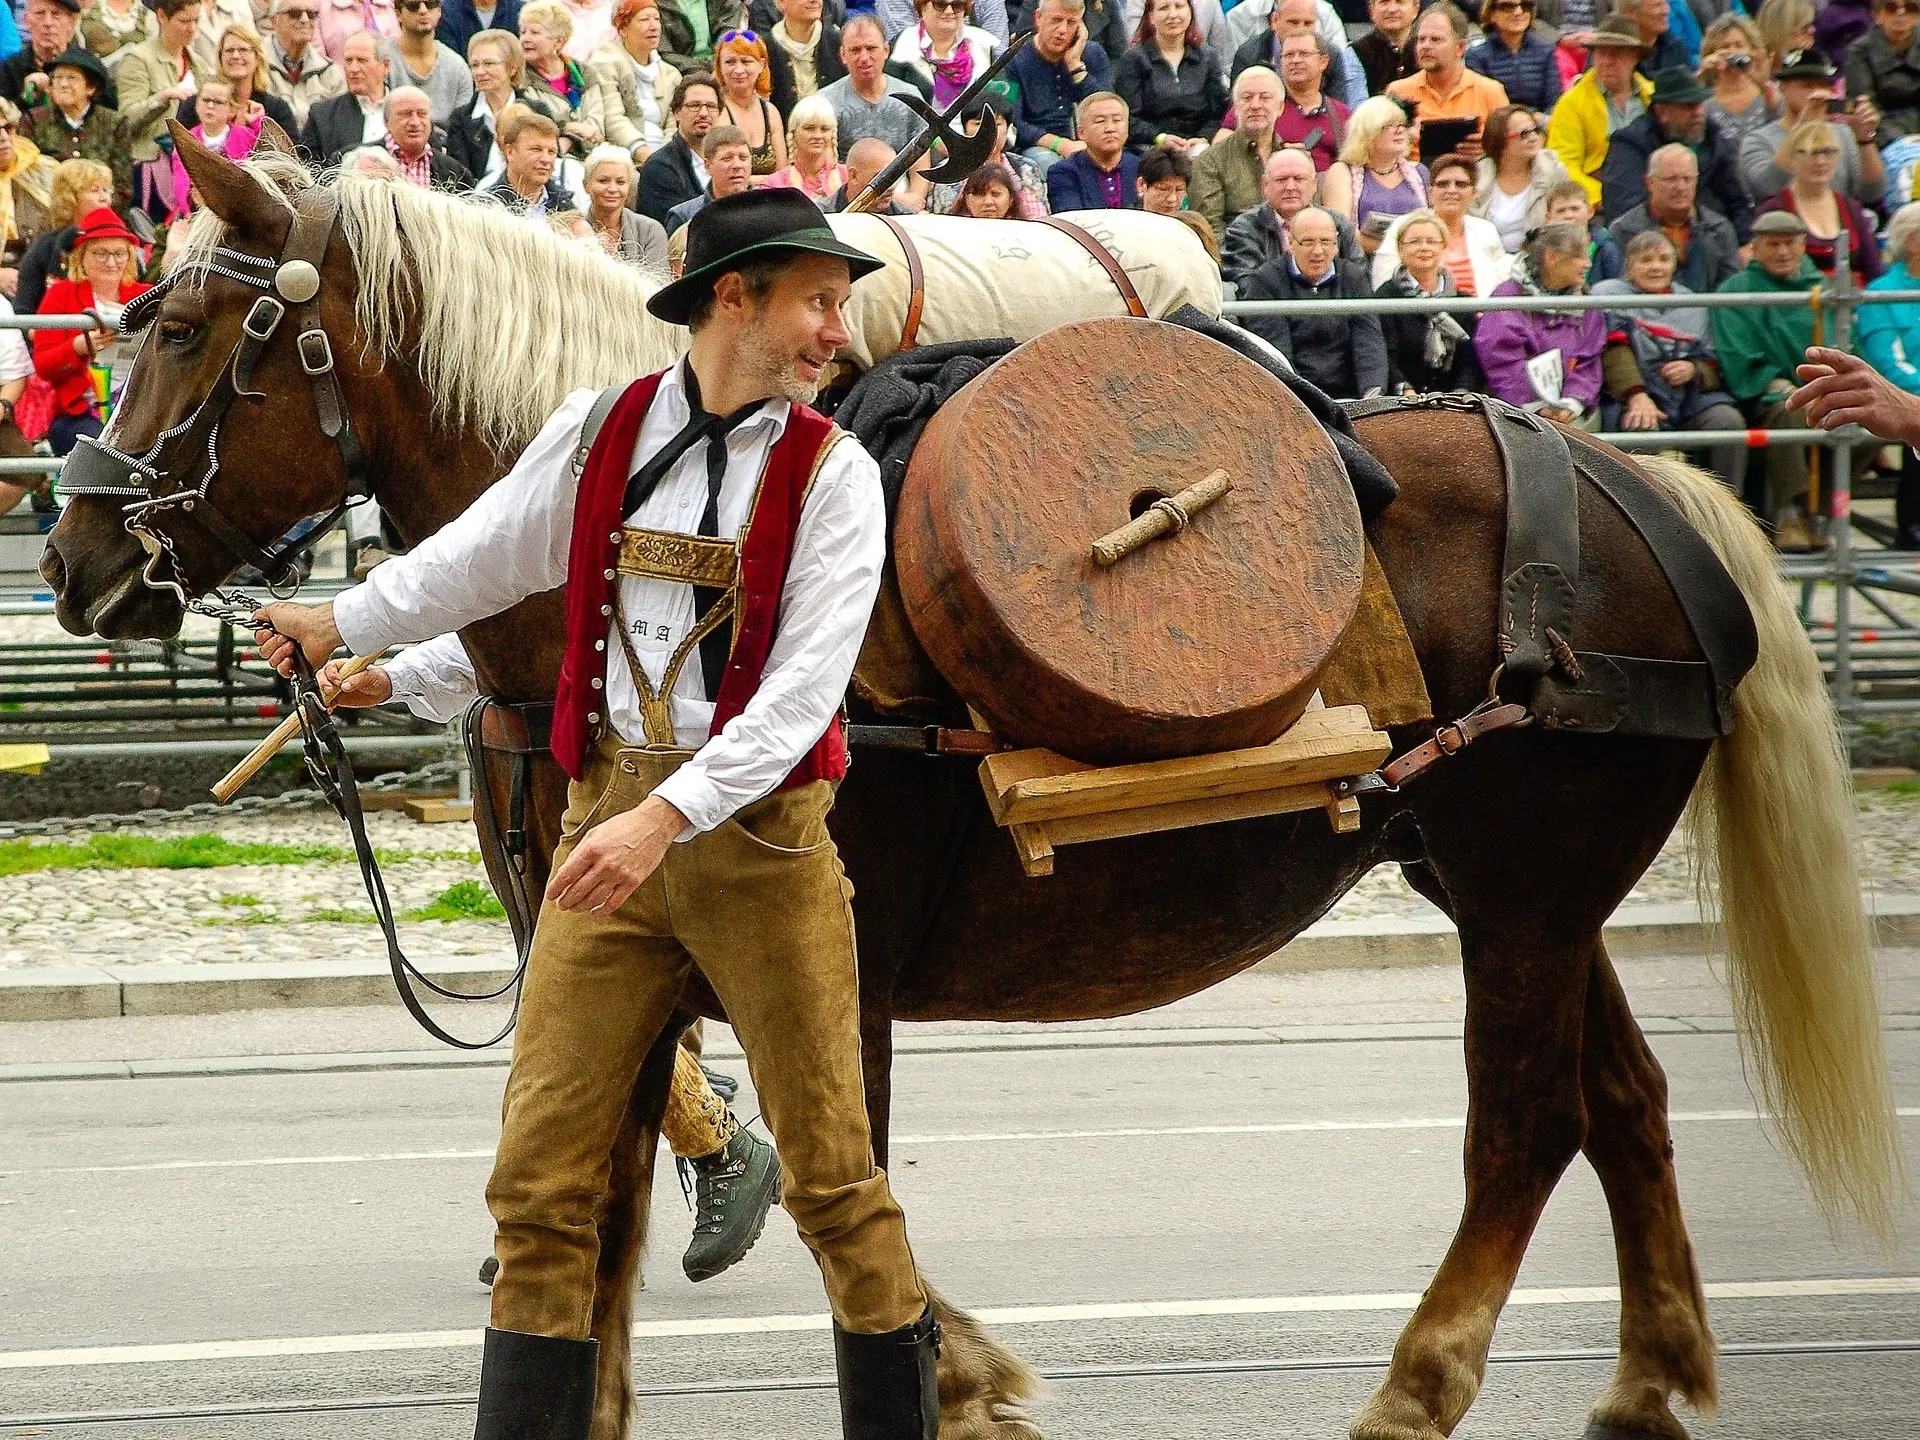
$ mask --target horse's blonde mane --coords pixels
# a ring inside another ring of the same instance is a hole
[[[244,166],[274,196],[290,205],[301,192],[322,184],[339,199],[340,221],[358,272],[356,311],[365,360],[412,367],[432,397],[437,422],[479,434],[502,455],[512,455],[529,442],[569,392],[619,383],[670,366],[685,346],[685,332],[648,316],[644,306],[659,284],[638,270],[533,225],[490,202],[429,191],[390,179],[343,171],[315,178],[298,159],[261,151]],[[183,244],[182,267],[202,275],[214,249],[228,239],[225,223],[203,206],[197,213]]]

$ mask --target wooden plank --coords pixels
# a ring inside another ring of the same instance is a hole
[[[437,799],[409,799],[405,806],[406,812],[411,819],[423,823],[444,823],[470,821],[472,817],[472,803]]]
[[[1334,832],[1338,834],[1356,833],[1361,823],[1361,806],[1356,796],[1332,797],[1325,808]]]
[[[1010,752],[990,758],[982,767],[982,783],[998,824],[1027,823],[1250,793],[1367,773],[1384,761],[1391,749],[1390,737],[1372,729],[1363,705],[1313,711],[1285,735],[1267,746],[1200,756],[1105,768],[1080,767],[1048,752]]]
[[[1009,830],[1025,874],[1029,879],[1050,875],[1054,872],[1054,849],[1046,827],[1037,825],[1014,825]]]
[[[1335,800],[1330,786],[1323,782],[1234,795],[1211,797],[1157,806],[1132,808],[1100,814],[1069,816],[1044,822],[1046,837],[1054,846],[1087,842],[1314,809],[1323,809]],[[1038,828],[1018,825],[1017,829]]]

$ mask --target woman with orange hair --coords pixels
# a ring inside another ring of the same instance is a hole
[[[751,29],[731,29],[722,33],[715,47],[715,65],[727,119],[747,136],[751,148],[752,176],[766,177],[786,168],[789,162],[781,118],[768,99],[772,88],[766,43]]]

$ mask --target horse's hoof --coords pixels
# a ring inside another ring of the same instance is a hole
[[[1631,1426],[1600,1420],[1592,1420],[1584,1432],[1581,1440],[1688,1440],[1688,1435],[1683,1426],[1677,1429]]]
[[[498,1273],[499,1265],[498,1258],[490,1254],[483,1261],[478,1273],[478,1278],[481,1284],[491,1288]]]

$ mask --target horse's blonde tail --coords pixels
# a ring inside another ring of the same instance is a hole
[[[1842,741],[1817,658],[1778,577],[1772,548],[1743,506],[1710,476],[1679,461],[1642,458],[1639,464],[1710,543],[1749,602],[1759,635],[1758,661],[1734,694],[1734,731],[1714,745],[1688,810],[1688,831],[1703,914],[1717,901],[1724,925],[1729,975],[1744,1066],[1831,1223],[1848,1210],[1874,1235],[1891,1240],[1894,1208],[1906,1185],[1875,993],[1870,922],[1863,917],[1855,861],[1855,808]]]

